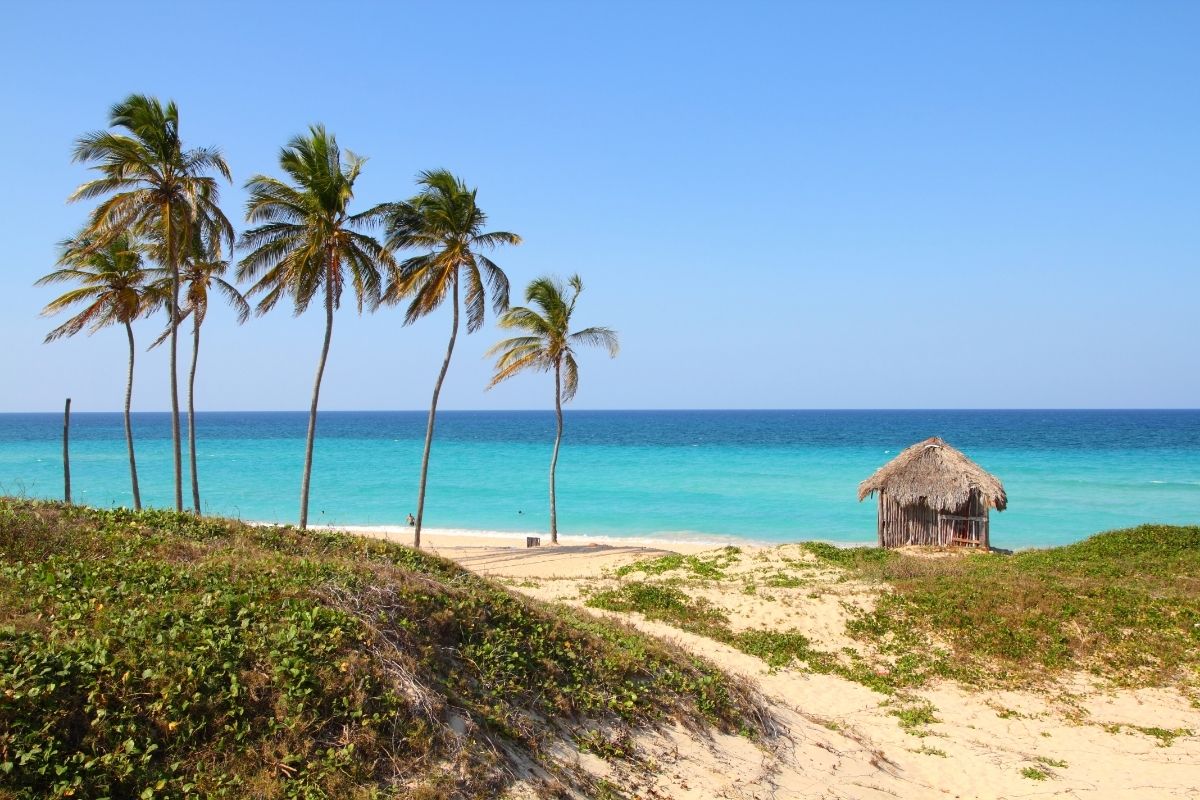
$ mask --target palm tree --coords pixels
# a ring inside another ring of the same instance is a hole
[[[72,160],[88,164],[101,176],[79,186],[70,197],[69,201],[105,197],[91,216],[86,233],[94,248],[104,247],[119,234],[156,235],[161,243],[158,257],[172,279],[168,305],[170,338],[170,385],[176,510],[183,511],[181,446],[177,376],[177,331],[179,320],[179,267],[184,244],[191,241],[193,228],[203,228],[208,238],[223,238],[232,245],[233,228],[219,208],[217,180],[207,173],[214,171],[229,181],[231,172],[217,148],[184,149],[179,132],[178,110],[173,101],[163,105],[157,98],[133,94],[110,109],[109,130],[86,134],[78,140]]]
[[[381,222],[387,205],[378,205],[352,216],[348,210],[355,184],[365,159],[347,151],[344,160],[335,138],[320,125],[313,125],[308,134],[295,137],[280,152],[280,165],[292,184],[260,174],[248,180],[247,221],[262,224],[243,234],[240,246],[250,251],[239,264],[237,279],[257,280],[246,294],[262,293],[256,312],[268,312],[285,294],[291,295],[296,315],[305,311],[317,293],[323,291],[326,320],[324,339],[315,379],[310,409],[300,504],[300,529],[306,528],[312,459],[320,386],[329,351],[334,311],[340,304],[343,285],[349,277],[361,314],[364,304],[372,308],[378,305],[385,270],[390,272],[395,264],[389,252],[375,239],[361,231]]]
[[[185,302],[181,309],[180,323],[190,316],[192,320],[192,351],[188,382],[187,410],[190,477],[194,513],[201,514],[201,506],[198,482],[194,391],[200,341],[200,331],[207,314],[210,293],[216,289],[235,310],[239,324],[244,323],[250,315],[250,306],[239,290],[223,278],[230,265],[229,260],[221,258],[220,241],[206,241],[197,229],[194,233],[191,247],[184,261],[180,274],[184,289]],[[170,335],[169,327],[152,346],[158,346]],[[169,291],[171,276],[165,275],[161,282],[165,284],[164,291]]]
[[[583,288],[580,276],[572,275],[566,287],[556,278],[542,277],[530,283],[526,291],[526,301],[539,308],[514,307],[502,316],[498,323],[501,328],[525,331],[526,335],[502,340],[487,351],[487,355],[499,355],[489,389],[522,371],[553,371],[555,380],[556,436],[549,471],[550,524],[551,543],[557,544],[556,487],[556,469],[563,429],[562,403],[573,399],[578,387],[578,368],[573,347],[578,344],[606,347],[610,357],[615,357],[620,349],[616,332],[606,327],[590,327],[571,334],[570,324],[577,300]]]
[[[403,260],[385,294],[390,303],[411,297],[404,324],[410,324],[438,308],[450,293],[453,310],[451,333],[445,357],[434,387],[427,425],[420,475],[413,547],[420,547],[429,459],[439,394],[450,362],[459,326],[460,283],[466,284],[464,301],[468,333],[478,330],[484,322],[487,296],[489,289],[495,314],[503,313],[509,306],[509,282],[504,272],[480,251],[504,244],[518,245],[522,240],[516,234],[502,231],[483,232],[486,216],[476,203],[477,189],[468,189],[464,183],[446,170],[422,172],[418,177],[419,194],[408,201],[396,204],[389,210],[387,246],[393,250],[414,248],[429,252]]]
[[[72,336],[87,328],[89,335],[107,326],[121,324],[126,330],[129,350],[124,415],[134,509],[140,510],[141,502],[131,422],[131,404],[135,359],[135,342],[131,324],[134,320],[150,313],[166,300],[166,295],[148,281],[143,266],[143,246],[128,235],[122,234],[113,238],[101,248],[82,236],[63,242],[59,263],[62,267],[37,280],[37,286],[71,281],[80,284],[48,304],[43,311],[43,315],[51,315],[84,304],[84,308],[46,336],[46,342]]]

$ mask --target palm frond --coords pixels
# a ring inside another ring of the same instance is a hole
[[[34,286],[41,286],[74,280],[87,281],[95,277],[93,273],[81,269],[71,268],[65,268],[53,271],[35,281]]]
[[[147,351],[152,350],[164,343],[169,338],[172,331],[176,326],[171,326],[169,319],[167,324],[157,338],[150,343],[147,347]],[[189,307],[181,309],[178,324],[181,325],[191,316],[193,309]]]
[[[486,389],[491,389],[503,381],[523,371],[530,369],[544,371],[548,368],[539,351],[513,359],[503,366],[498,365],[494,374]]]
[[[591,346],[602,347],[606,349],[610,357],[616,357],[619,353],[619,340],[616,332],[606,327],[590,327],[571,334],[569,338],[572,343],[585,344]]]
[[[574,398],[577,392],[579,383],[578,366],[573,355],[567,354],[563,360],[562,373],[562,398],[564,402],[568,402]]]
[[[90,327],[92,332],[101,327],[106,314],[104,303],[98,300],[68,320],[63,324],[49,332],[44,339],[45,344],[62,338],[74,336],[86,327]]]
[[[554,329],[546,319],[535,311],[525,307],[511,307],[498,321],[498,326],[503,329],[518,329],[525,330],[545,338],[550,338],[554,336]]]
[[[153,193],[145,189],[137,189],[113,195],[98,205],[91,214],[86,232],[94,247],[102,246],[115,237],[127,233],[141,233],[143,229],[152,226],[161,217],[161,207],[155,200]]]
[[[422,281],[413,282],[414,291],[405,316],[405,325],[411,324],[440,306],[444,299],[453,280],[452,273],[442,270],[430,270],[430,278]]]
[[[247,222],[270,222],[285,221],[295,224],[303,224],[310,214],[313,199],[304,195],[303,191],[268,176],[255,175],[243,185],[249,196],[246,212]]]
[[[85,182],[78,187],[68,197],[68,202],[73,202],[105,196],[116,192],[135,190],[141,186],[139,180],[120,177],[105,177]]]
[[[505,352],[516,350],[525,350],[533,348],[542,348],[544,343],[544,339],[537,336],[522,336],[502,340],[494,344],[485,351],[484,356],[489,357]]]
[[[347,217],[347,221],[351,227],[369,229],[385,224],[392,212],[393,203],[381,203],[364,211]]]
[[[388,284],[384,291],[385,302],[396,303],[407,298],[419,290],[422,283],[429,279],[431,272],[436,269],[437,263],[433,253],[409,258],[397,264],[390,275]]]
[[[244,232],[241,237],[238,244],[243,249],[254,249],[283,239],[304,238],[311,232],[305,225],[291,222],[271,222]]]
[[[523,240],[519,235],[513,233],[500,231],[491,232],[478,234],[473,237],[473,243],[481,247],[485,247],[490,249],[503,245],[520,245]]]
[[[482,266],[492,297],[493,312],[498,315],[502,314],[508,309],[510,302],[510,286],[508,278],[501,268],[484,255],[476,253],[473,258]]]
[[[228,165],[218,148],[204,147],[191,149],[182,156],[182,170],[189,174],[198,174],[210,170],[214,170],[228,181],[232,181],[232,176]]]
[[[91,285],[70,290],[51,301],[44,307],[41,313],[42,316],[51,316],[81,302],[102,300],[111,290],[101,285]]]
[[[213,283],[224,296],[234,311],[239,324],[244,324],[249,318],[252,309],[243,294],[233,285],[220,278],[214,278]]]
[[[481,328],[485,318],[486,308],[486,293],[478,267],[474,258],[464,260],[460,267],[459,274],[459,280],[465,283],[465,291],[463,301],[467,319],[467,332],[471,333]]]

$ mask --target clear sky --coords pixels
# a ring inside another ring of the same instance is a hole
[[[51,322],[37,315],[52,293],[31,283],[54,266],[55,243],[75,230],[89,209],[63,201],[88,174],[68,159],[76,136],[104,125],[109,105],[134,91],[177,100],[187,144],[221,146],[236,176],[223,195],[228,215],[241,227],[244,179],[256,172],[277,173],[278,147],[310,123],[323,121],[345,147],[370,157],[358,186],[359,205],[409,197],[418,170],[446,166],[475,186],[494,227],[519,232],[526,244],[494,255],[518,291],[537,274],[580,272],[587,287],[577,311],[579,325],[606,324],[622,335],[622,356],[583,355],[580,408],[1197,407],[1200,390],[1200,3],[1132,2],[574,3],[105,3],[23,3],[6,6],[0,38],[3,249],[0,270],[0,411],[56,410],[68,394],[82,410],[116,410],[122,405],[126,344],[119,329],[43,346]],[[296,319],[283,307],[238,329],[226,309],[212,313],[205,329],[197,397],[200,409],[306,409],[324,321],[318,312]],[[418,409],[426,406],[450,326],[449,308],[406,329],[395,308],[359,318],[348,305],[338,314],[321,402],[325,409]],[[547,376],[528,376],[484,394],[489,368],[481,353],[498,335],[490,324],[460,341],[443,396],[443,408],[544,408],[552,396]],[[140,355],[134,409],[168,408],[165,352]],[[148,344],[158,324],[145,322],[136,332]]]

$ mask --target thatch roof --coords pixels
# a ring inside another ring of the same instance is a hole
[[[923,500],[930,508],[940,511],[953,512],[965,504],[972,490],[977,490],[986,506],[1002,511],[1006,508],[1007,498],[1001,482],[962,453],[937,437],[932,437],[907,448],[860,484],[858,495],[860,501],[877,492],[883,492],[903,505],[915,504]]]

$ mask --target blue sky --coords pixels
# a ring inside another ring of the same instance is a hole
[[[63,202],[87,172],[68,160],[75,136],[104,125],[109,105],[135,90],[177,100],[187,143],[221,146],[236,176],[223,195],[228,214],[241,227],[244,180],[255,172],[277,173],[278,147],[312,122],[324,122],[346,148],[370,157],[357,189],[360,205],[410,196],[418,170],[446,166],[476,186],[494,227],[521,233],[526,244],[495,255],[518,289],[543,272],[582,273],[587,289],[576,312],[580,325],[607,324],[621,331],[624,349],[617,361],[586,353],[577,405],[582,408],[1197,407],[1200,396],[1200,5],[1193,3],[631,3],[117,4],[98,17],[87,4],[25,4],[7,6],[0,44],[6,163],[0,206],[5,225],[0,284],[0,411],[55,410],[69,394],[81,410],[117,410],[123,399],[125,341],[119,329],[42,346],[51,322],[36,315],[52,294],[31,284],[53,266],[55,243],[76,229],[88,208]],[[212,314],[206,327],[197,397],[201,409],[305,409],[321,338],[321,314],[294,318],[282,307],[239,328],[225,309]],[[322,408],[415,409],[426,406],[450,325],[448,309],[405,329],[395,309],[359,318],[348,306],[338,313]],[[524,377],[485,394],[489,366],[481,355],[498,333],[490,326],[460,341],[443,396],[444,408],[541,408],[552,397],[546,376]],[[167,408],[165,353],[140,354],[135,410]],[[157,328],[147,321],[137,331],[148,344]]]

